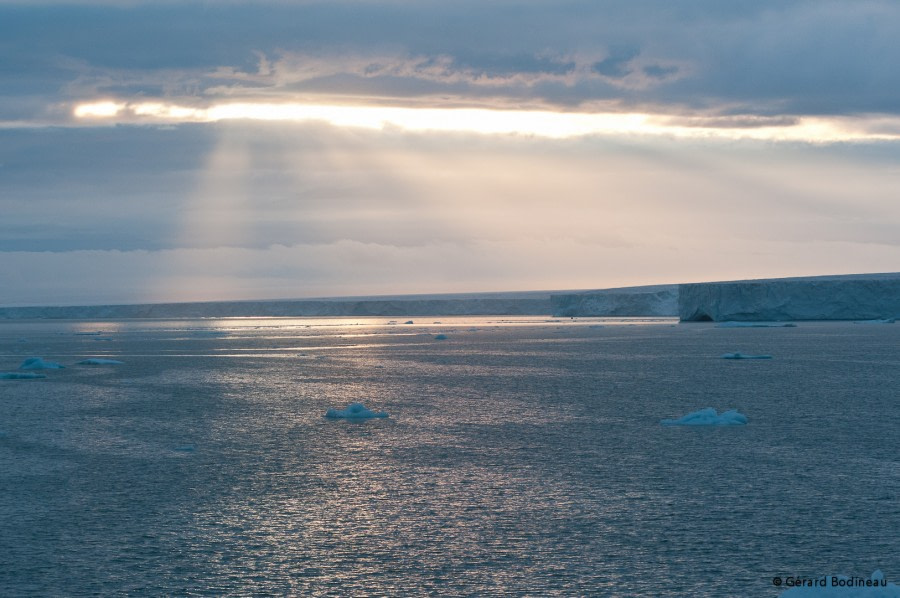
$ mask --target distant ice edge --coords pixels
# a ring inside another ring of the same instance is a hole
[[[429,295],[400,295],[394,296],[317,299],[83,306],[0,306],[0,319],[104,319],[226,317],[299,317],[434,316],[552,315],[558,317],[677,317],[684,322],[702,321],[731,322],[786,322],[794,320],[850,320],[871,323],[890,323],[900,317],[900,273],[873,274],[658,285],[564,292],[538,291]]]

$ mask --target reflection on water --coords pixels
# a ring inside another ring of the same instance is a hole
[[[900,465],[897,436],[900,327],[811,324],[782,329],[719,329],[703,324],[673,326],[673,322],[440,317],[407,324],[382,319],[269,319],[89,322],[7,322],[0,324],[0,371],[13,371],[25,356],[38,355],[70,366],[39,379],[0,382],[0,595],[130,594],[275,595],[770,595],[774,575],[868,574],[880,567],[891,582],[900,576]],[[685,429],[660,426],[658,421],[705,407],[738,408],[751,419],[747,427]],[[392,414],[389,419],[358,422],[324,419],[325,410],[354,402]],[[718,356],[735,351],[772,354],[773,360],[730,362]],[[120,366],[76,366],[88,356],[123,360]]]

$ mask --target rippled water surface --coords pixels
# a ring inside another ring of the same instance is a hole
[[[900,579],[900,326],[803,322],[795,328],[717,328],[711,324],[677,325],[670,321],[560,321],[536,318],[431,318],[410,324],[384,318],[0,323],[0,371],[13,372],[26,357],[38,356],[69,366],[34,380],[0,380],[0,595],[292,595],[774,596],[773,576],[843,574],[866,576],[880,567],[890,582]],[[705,407],[739,410],[750,418],[746,427],[661,427],[660,421]],[[389,413],[391,418],[358,422],[325,419],[325,411],[354,402]],[[772,360],[721,360],[721,353],[772,354]],[[122,360],[124,365],[76,365],[89,356]]]

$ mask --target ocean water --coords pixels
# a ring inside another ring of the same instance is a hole
[[[879,567],[891,583],[900,578],[900,326],[802,322],[795,328],[717,328],[712,324],[677,324],[670,320],[576,320],[459,317],[416,319],[243,319],[156,321],[10,321],[0,323],[0,372],[13,372],[26,357],[39,356],[68,366],[35,380],[0,380],[0,596],[160,595],[491,596],[777,596],[773,577],[843,574],[867,577]],[[746,426],[688,427],[659,424],[705,407],[737,409],[750,419]],[[357,402],[391,417],[357,422],[324,418],[325,411]],[[735,352],[772,355],[772,360],[723,360],[719,355]],[[91,357],[121,360],[123,365],[76,365]]]

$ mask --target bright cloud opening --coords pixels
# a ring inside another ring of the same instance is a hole
[[[77,105],[74,111],[75,117],[82,118],[107,118],[117,116],[120,112],[126,108],[126,104],[109,101],[97,102]]]
[[[394,128],[417,132],[463,132],[491,135],[525,135],[557,139],[593,135],[633,134],[638,135],[663,135],[681,138],[720,138],[831,143],[835,142],[900,140],[900,117],[801,117],[784,122],[754,126],[734,126],[696,123],[689,118],[641,113],[588,113],[527,110],[501,110],[478,108],[429,108],[250,102],[218,104],[204,109],[161,102],[121,103],[104,101],[76,105],[74,115],[78,118],[115,118],[119,122],[214,122],[230,120],[285,121],[294,122],[324,122],[334,126],[379,130]]]

